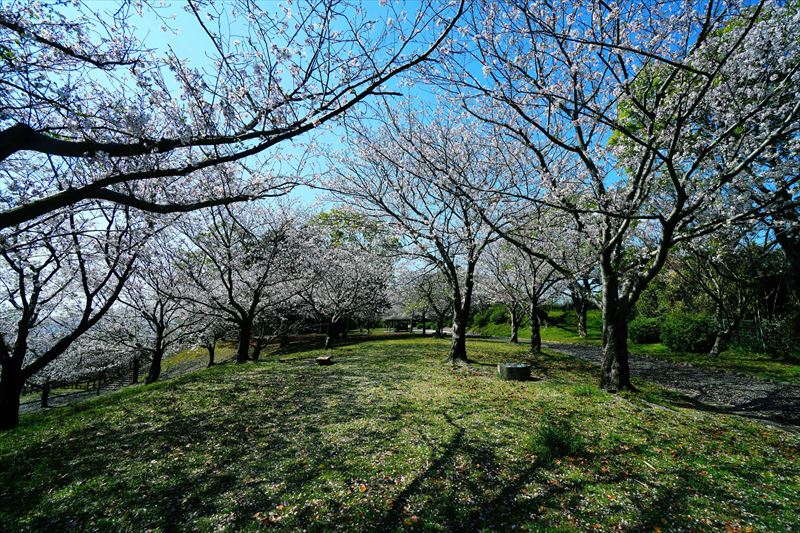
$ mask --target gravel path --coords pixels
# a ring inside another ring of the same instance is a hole
[[[639,355],[629,357],[633,380],[644,379],[682,393],[695,408],[739,415],[779,425],[796,432],[800,430],[800,385],[765,380],[722,370],[677,363]],[[599,347],[561,343],[542,343],[545,347],[597,364],[601,363],[601,351]]]

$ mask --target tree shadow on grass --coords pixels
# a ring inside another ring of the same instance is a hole
[[[524,448],[510,461],[487,431],[486,407],[455,396],[441,398],[437,404],[421,404],[418,397],[393,393],[419,377],[421,356],[416,344],[392,346],[391,355],[376,359],[373,355],[351,354],[335,367],[276,365],[280,372],[261,366],[226,366],[126,394],[102,398],[72,412],[83,419],[62,431],[53,429],[28,442],[21,427],[21,445],[0,457],[0,510],[4,528],[53,530],[158,528],[167,531],[225,527],[236,531],[268,523],[279,528],[390,530],[407,527],[406,521],[419,514],[410,527],[439,527],[452,530],[501,529],[528,523],[559,527],[567,512],[584,521],[599,520],[596,511],[580,509],[585,494],[596,487],[639,487],[651,481],[625,469],[550,483],[561,467],[553,462],[527,456]],[[667,515],[674,525],[698,526],[681,517],[691,495],[704,492],[725,503],[737,497],[694,470],[678,471],[678,484],[651,485],[645,495],[631,497],[640,517],[631,530],[650,529]],[[625,454],[644,455],[647,449],[634,446],[575,455],[589,465],[609,461],[624,464]],[[418,451],[401,470],[404,480],[398,482],[387,466],[370,466],[388,448],[400,454]],[[515,434],[536,434],[536,421],[523,416],[501,421]],[[269,513],[295,501],[291,515],[271,517]],[[366,493],[359,490],[361,482],[370,485]],[[567,360],[556,363],[571,370]],[[383,395],[373,402],[377,388]],[[730,466],[732,475],[744,475]],[[663,439],[655,432],[649,440]],[[402,439],[406,447],[394,447]],[[373,491],[382,497],[369,499]]]
[[[247,483],[245,477],[261,477],[283,485],[288,492],[298,491],[321,475],[315,464],[331,463],[339,452],[326,443],[323,427],[382,415],[377,406],[371,408],[355,387],[342,385],[344,379],[367,386],[390,380],[394,384],[412,375],[399,365],[390,378],[380,372],[356,373],[344,365],[334,374],[296,369],[292,372],[241,372],[233,367],[218,368],[165,383],[48,414],[51,422],[57,415],[82,417],[75,430],[61,432],[51,442],[28,442],[0,459],[0,512],[12,530],[15,518],[23,518],[36,529],[89,528],[107,518],[105,509],[96,507],[94,501],[116,501],[116,512],[125,509],[131,516],[116,519],[133,526],[157,527],[165,530],[186,529],[196,517],[214,515],[233,505],[234,523],[251,524],[253,513],[277,505],[272,496],[258,489],[259,483]],[[362,432],[361,440],[379,443],[386,439],[386,434]],[[280,464],[287,466],[277,478],[259,471]],[[220,500],[220,494],[242,492],[233,502]],[[21,431],[40,417],[24,418]],[[292,469],[297,454],[309,456]],[[107,421],[108,409],[114,409],[116,419]]]
[[[796,434],[800,434],[800,396],[798,392],[800,388],[793,387],[792,391],[777,389],[769,392],[763,397],[748,400],[733,406],[716,405],[702,401],[675,390],[665,389],[661,394],[670,406],[717,414],[734,415],[759,421],[776,426]]]

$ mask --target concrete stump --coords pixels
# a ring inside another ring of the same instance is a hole
[[[531,365],[524,363],[500,363],[498,366],[498,374],[501,379],[506,380],[526,381],[531,379]]]

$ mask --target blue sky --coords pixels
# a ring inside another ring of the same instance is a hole
[[[178,57],[188,59],[193,66],[200,68],[212,66],[208,54],[213,48],[212,42],[199,25],[193,14],[187,12],[182,2],[154,2],[155,10],[145,10],[141,16],[136,15],[132,17],[136,33],[146,47],[162,52],[172,49]],[[378,1],[362,3],[368,17],[383,21],[392,14],[391,9],[405,9],[413,14],[420,2],[390,2],[384,7]],[[231,40],[235,39],[238,33],[243,33],[248,20],[241,14],[232,14],[229,8],[232,4],[216,3],[214,7],[224,6],[224,15],[221,21],[230,26]],[[338,126],[332,125],[329,131],[317,131],[313,133],[316,142],[328,146],[333,150],[345,149],[340,140],[343,132]],[[298,187],[291,195],[292,199],[307,205],[320,200],[321,193],[306,187]],[[109,1],[90,2],[88,6],[99,13],[106,20],[112,20],[113,14],[119,7],[119,2]],[[279,13],[285,3],[276,1],[259,3],[270,12]],[[285,154],[299,155],[304,151],[291,143],[286,143],[279,148]],[[297,143],[309,142],[312,138],[306,136],[295,139]],[[320,165],[320,161],[313,161],[312,165]]]

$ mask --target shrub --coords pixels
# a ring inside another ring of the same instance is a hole
[[[666,317],[661,327],[661,340],[672,350],[678,352],[688,352],[697,353],[708,352],[713,346],[716,334],[716,326],[714,321],[711,317],[701,314],[679,313],[672,313]]]
[[[557,421],[558,422],[548,421],[541,425],[538,432],[530,437],[527,447],[543,461],[548,462],[566,456],[576,455],[582,452],[584,448],[584,443],[582,438],[567,420]]]
[[[472,318],[471,324],[473,327],[484,328],[488,323],[488,313],[483,313],[479,312],[474,314]]]
[[[489,318],[490,323],[497,324],[507,324],[510,320],[510,315],[505,305],[495,305],[488,310]]]
[[[786,319],[779,319],[777,320],[766,320],[762,322],[764,350],[771,356],[790,360],[796,360],[800,355],[800,341],[790,321]]]
[[[471,326],[480,328],[484,328],[490,324],[507,324],[510,320],[510,316],[507,311],[506,306],[502,304],[496,304],[483,311],[475,314],[472,319]]]
[[[660,320],[656,318],[641,317],[635,319],[629,323],[629,336],[632,341],[638,344],[648,344],[660,342],[661,334],[661,329]]]

